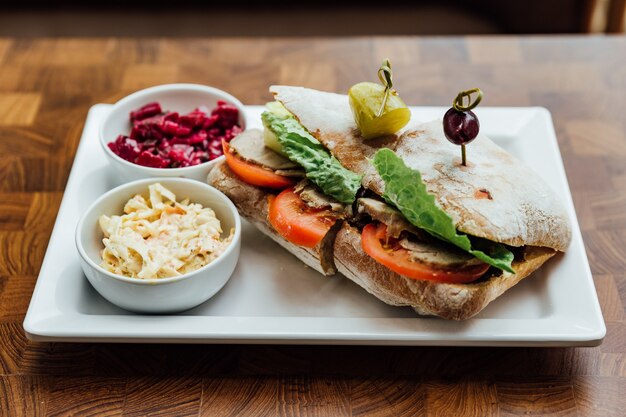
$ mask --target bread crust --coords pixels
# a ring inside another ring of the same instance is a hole
[[[465,320],[477,314],[492,301],[538,268],[557,252],[553,249],[529,246],[525,247],[524,260],[512,263],[516,274],[504,272],[499,276],[475,283],[463,284],[455,284],[411,279],[395,273],[377,262],[362,250],[360,231],[344,222],[335,240],[335,263],[339,272],[387,304],[398,306],[411,306],[420,315],[433,315],[448,319]]]
[[[218,189],[231,199],[242,216],[252,223],[263,233],[293,254],[308,266],[325,275],[332,275],[336,273],[333,254],[333,244],[336,234],[341,226],[341,221],[337,223],[315,248],[304,248],[287,241],[274,231],[268,220],[269,205],[268,200],[269,193],[263,189],[246,183],[230,170],[226,163],[222,162],[211,170],[207,178],[208,184]]]

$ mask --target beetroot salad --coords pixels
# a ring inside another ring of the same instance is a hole
[[[164,112],[158,102],[149,103],[129,114],[132,129],[129,136],[119,135],[116,140],[108,143],[108,147],[118,156],[130,162],[147,167],[162,168],[176,168],[192,166],[212,160],[222,155],[222,140],[228,142],[242,131],[238,123],[239,111],[236,107],[223,101],[218,101],[216,107],[210,111],[202,106],[184,115],[169,111]]]

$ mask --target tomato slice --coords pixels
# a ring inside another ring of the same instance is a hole
[[[438,269],[422,263],[411,260],[409,255],[409,251],[397,245],[389,245],[385,242],[387,238],[385,225],[370,223],[363,228],[362,237],[362,247],[365,252],[376,261],[397,273],[406,277],[418,280],[428,280],[440,282],[455,283],[466,283],[474,281],[483,275],[489,268],[488,264],[475,265],[459,269]]]
[[[337,220],[329,210],[319,210],[310,208],[291,188],[281,192],[276,196],[269,196],[269,221],[274,228],[282,237],[295,244],[302,246],[311,248],[316,246],[324,237]]]
[[[227,142],[222,141],[222,145],[227,163],[230,169],[244,181],[249,184],[261,187],[276,189],[284,189],[293,186],[296,181],[292,178],[282,176],[254,164],[241,159],[232,153]]]

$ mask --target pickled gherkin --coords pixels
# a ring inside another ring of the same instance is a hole
[[[371,139],[376,137],[394,134],[405,126],[410,120],[411,114],[409,109],[395,91],[391,90],[387,96],[387,100],[384,107],[378,116],[380,110],[384,99],[386,86],[380,84],[369,82],[362,82],[353,86],[348,93],[350,106],[355,120],[361,132],[361,135],[366,139]]]

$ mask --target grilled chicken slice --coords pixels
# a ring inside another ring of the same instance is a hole
[[[279,170],[291,174],[290,176],[294,176],[294,171],[302,171],[299,165],[266,147],[263,140],[262,130],[256,129],[248,129],[230,141],[230,146],[231,150],[244,160],[252,162],[272,170]]]
[[[371,198],[364,197],[357,200],[357,214],[368,214],[372,219],[387,225],[387,234],[392,237],[397,238],[405,231],[420,237],[424,240],[431,240],[430,236],[423,231],[417,228],[407,221],[405,217],[396,209],[384,202]]]
[[[409,251],[409,256],[413,261],[423,263],[441,269],[446,269],[464,267],[482,263],[477,258],[453,246],[432,237],[427,233],[408,222],[398,210],[383,202],[372,198],[360,198],[357,202],[357,209],[360,214],[366,213],[374,220],[381,222],[387,226],[387,235],[400,240],[399,245]]]
[[[339,213],[345,212],[346,206],[331,197],[326,195],[317,187],[308,180],[304,179],[295,186],[294,191],[309,207],[317,209],[329,209],[334,212]]]
[[[400,240],[400,246],[409,251],[410,259],[415,262],[419,262],[439,269],[453,269],[466,267],[474,265],[478,265],[483,262],[470,254],[452,245],[441,242],[426,242],[418,241],[406,238]]]

